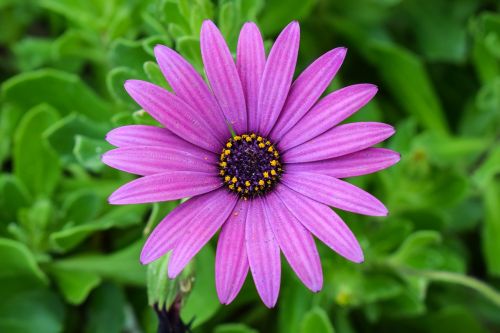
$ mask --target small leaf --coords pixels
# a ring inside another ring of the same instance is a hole
[[[79,135],[76,135],[76,142],[73,151],[77,161],[83,166],[88,169],[93,171],[98,172],[105,166],[101,160],[101,155],[108,150],[109,150],[113,147],[103,140],[98,140]]]
[[[219,325],[215,328],[214,333],[258,333],[258,331],[247,326],[243,324],[221,324],[223,325]]]
[[[2,268],[0,271],[0,279],[29,277],[28,278],[37,283],[47,283],[47,278],[40,268],[39,268],[33,255],[25,245],[16,241],[10,240],[11,239],[0,238],[0,264]]]
[[[62,269],[55,269],[53,268],[51,272],[67,302],[74,305],[78,305],[85,301],[90,292],[102,282],[99,276],[93,273],[87,272],[66,270]]]
[[[86,85],[82,81],[78,76],[64,72],[51,69],[44,69],[20,74],[9,79],[2,84],[2,97],[4,102],[13,104],[24,110],[27,110],[41,103],[45,103],[49,104],[58,110],[63,114],[68,114],[75,111],[95,120],[106,121],[111,114],[111,107],[100,98]]]
[[[125,297],[122,290],[115,285],[110,283],[106,283],[94,291],[90,298],[87,316],[89,319],[85,324],[85,333],[118,333],[122,332],[125,324]]]
[[[318,307],[315,307],[304,315],[301,326],[301,333],[315,333],[319,332],[326,333],[335,333],[333,326],[326,312],[322,309]]]
[[[61,175],[61,169],[57,155],[43,138],[43,134],[45,130],[59,119],[57,111],[50,106],[42,104],[30,110],[22,119],[15,134],[14,145],[14,173],[23,183],[33,195],[48,196],[53,192],[58,182]]]

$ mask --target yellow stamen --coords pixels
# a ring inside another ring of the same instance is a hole
[[[273,146],[271,146],[268,148],[268,152],[273,152],[274,149]]]
[[[232,147],[232,143],[230,142],[229,141],[226,145],[227,148],[231,148]]]
[[[219,165],[224,168],[227,166],[227,163],[224,161],[219,164]]]
[[[228,155],[232,152],[230,150],[226,149],[225,151],[224,149],[224,154],[227,155]]]
[[[225,176],[224,180],[227,182],[229,182],[231,178],[230,176]]]
[[[259,148],[264,148],[265,146],[265,144],[264,143],[260,143],[258,144]]]
[[[257,139],[258,142],[262,142],[263,140],[264,139],[260,136],[258,136]]]
[[[270,166],[276,166],[277,165],[277,161],[275,160],[271,160],[270,164],[272,165]]]
[[[244,139],[248,142],[252,141],[252,138],[247,136],[247,137]]]
[[[233,177],[231,180],[232,183],[236,183],[238,181],[237,177]]]
[[[260,184],[261,186],[265,184],[264,180],[260,179],[262,180],[259,180],[258,184],[259,182],[259,186]]]
[[[263,172],[264,179],[265,178],[269,178],[269,174],[266,170],[266,172]]]
[[[278,175],[277,174],[277,173],[273,168],[271,171],[271,175],[274,176]]]
[[[252,184],[248,181],[245,181],[245,185],[246,187],[250,187],[251,185]]]
[[[241,136],[236,136],[235,135],[234,140],[237,141],[241,140]]]

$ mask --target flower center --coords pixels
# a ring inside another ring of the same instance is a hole
[[[264,194],[272,190],[279,180],[283,171],[279,153],[271,142],[265,138],[257,135],[254,133],[231,137],[227,142],[221,153],[219,166],[220,174],[227,188],[244,198],[249,198]]]

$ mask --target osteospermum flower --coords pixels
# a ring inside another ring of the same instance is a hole
[[[376,86],[369,84],[351,85],[320,98],[340,67],[346,53],[346,48],[335,48],[316,60],[292,83],[299,46],[299,24],[291,22],[280,34],[266,59],[262,37],[255,23],[246,23],[240,32],[235,62],[220,32],[211,21],[204,21],[201,30],[201,51],[209,86],[190,64],[172,49],[159,45],[154,50],[160,67],[174,93],[147,82],[133,80],[126,82],[125,88],[132,98],[165,128],[137,125],[119,127],[108,134],[107,140],[118,148],[103,155],[103,161],[114,168],[143,176],[119,188],[108,198],[111,204],[134,204],[173,200],[190,197],[163,219],[146,241],[140,258],[143,265],[152,262],[172,250],[168,265],[168,277],[175,278],[203,246],[220,230],[216,255],[216,287],[221,303],[229,303],[236,297],[250,269],[259,295],[268,307],[274,306],[279,293],[281,268],[280,251],[304,284],[314,292],[321,290],[323,281],[321,264],[313,235],[344,257],[354,262],[363,262],[363,253],[354,235],[331,207],[366,215],[383,216],[388,212],[381,202],[368,193],[340,179],[367,174],[386,168],[399,160],[399,154],[387,149],[370,147],[392,136],[394,128],[383,123],[365,122],[338,125],[366,104],[377,92]]]

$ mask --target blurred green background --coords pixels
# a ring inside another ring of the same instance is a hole
[[[289,0],[149,0],[0,0],[0,76],[1,83],[0,135],[0,333],[98,332],[156,332],[157,320],[147,301],[146,282],[157,274],[164,276],[160,262],[148,268],[140,266],[137,258],[146,234],[178,202],[150,205],[111,206],[105,201],[109,193],[133,177],[105,166],[98,159],[110,147],[104,140],[105,132],[123,124],[149,124],[153,121],[124,93],[123,81],[130,78],[144,79],[168,87],[154,61],[152,48],[159,43],[174,47],[202,72],[198,37],[202,19],[215,19],[234,52],[241,23],[252,19],[260,24],[268,48],[280,30],[293,18],[301,22],[301,42],[298,71],[326,51],[341,45],[350,49],[344,65],[329,90],[353,83],[368,82],[379,85],[377,98],[348,121],[382,121],[395,125],[398,133],[385,145],[402,153],[401,163],[377,174],[349,180],[378,196],[391,210],[388,218],[376,218],[347,214],[342,215],[358,237],[365,252],[366,263],[359,265],[348,262],[318,243],[325,275],[324,289],[318,294],[309,293],[285,264],[278,307],[268,311],[260,301],[250,277],[232,305],[221,306],[216,297],[214,283],[214,242],[203,250],[192,265],[197,277],[180,313],[186,322],[193,320],[194,332],[236,333],[275,332],[285,333],[441,332],[465,333],[500,332],[500,26],[499,3],[494,0]],[[151,294],[166,288],[152,283]]]

